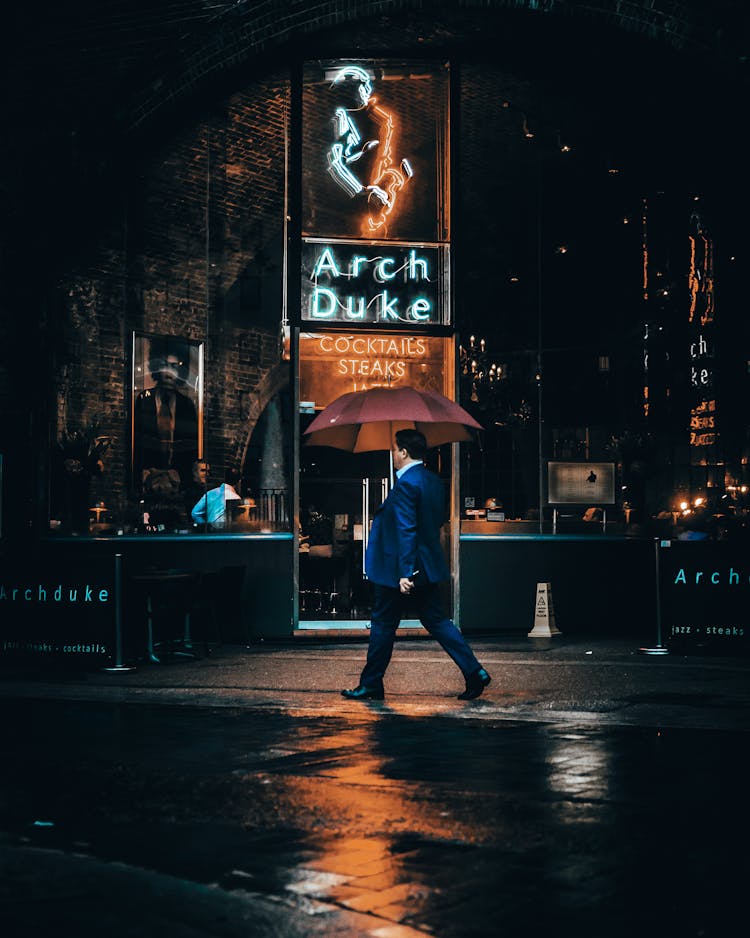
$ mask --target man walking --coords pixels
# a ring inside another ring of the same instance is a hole
[[[444,515],[444,494],[439,478],[425,468],[422,461],[427,449],[424,435],[416,430],[401,430],[396,433],[392,448],[393,462],[398,478],[390,494],[375,514],[366,555],[366,572],[374,587],[374,602],[366,663],[357,688],[342,691],[343,696],[350,699],[384,699],[383,678],[391,658],[396,631],[403,613],[404,597],[411,595],[415,599],[421,623],[439,643],[460,669],[467,685],[459,698],[465,700],[478,698],[491,679],[453,622],[444,615],[439,594],[439,582],[449,579],[450,573],[440,545],[440,529]]]

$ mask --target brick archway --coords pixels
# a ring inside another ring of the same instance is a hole
[[[281,362],[273,367],[268,371],[252,394],[247,420],[243,422],[232,449],[236,456],[236,464],[243,470],[251,437],[263,412],[270,401],[280,392],[289,386],[290,378],[290,366],[288,362]]]
[[[712,4],[695,0],[656,6],[652,0],[594,0],[585,4],[572,0],[441,0],[426,5],[420,0],[329,0],[291,5],[278,0],[258,5],[242,4],[218,15],[212,29],[189,35],[173,54],[169,72],[134,99],[129,111],[123,114],[124,126],[135,135],[145,129],[163,109],[177,105],[194,93],[243,70],[273,69],[280,60],[289,61],[301,52],[316,55],[318,48],[343,49],[335,30],[344,30],[349,47],[363,54],[385,55],[410,49],[425,51],[465,45],[498,29],[497,36],[519,24],[561,27],[579,24],[640,37],[670,49],[700,56],[704,63],[731,65],[742,59],[733,34],[742,32],[743,22],[731,23],[731,10],[717,16]]]

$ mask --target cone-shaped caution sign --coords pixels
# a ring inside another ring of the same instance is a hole
[[[535,607],[534,626],[528,637],[549,637],[562,634],[556,625],[552,596],[551,583],[537,583]]]

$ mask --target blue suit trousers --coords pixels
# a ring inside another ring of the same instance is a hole
[[[397,588],[374,584],[374,601],[366,662],[360,678],[360,684],[369,687],[379,687],[382,683],[385,672],[391,659],[396,632],[403,615],[406,597]],[[431,583],[415,588],[410,595],[415,600],[420,621],[426,630],[435,638],[461,671],[465,678],[481,667],[468,644],[451,619],[445,616],[440,597],[438,584]]]

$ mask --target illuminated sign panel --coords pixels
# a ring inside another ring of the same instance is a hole
[[[304,66],[302,112],[302,235],[336,239],[366,239],[420,243],[440,243],[449,241],[448,196],[448,134],[449,72],[446,64],[384,60],[340,60],[310,62]]]
[[[376,387],[388,386],[392,387],[409,386],[422,390],[435,390],[450,397],[453,389],[450,385],[450,369],[445,368],[445,361],[449,359],[449,339],[419,335],[389,335],[368,331],[358,331],[352,334],[340,333],[300,333],[300,400],[314,403],[316,409],[320,409],[344,393]]]
[[[345,193],[363,206],[362,234],[375,237],[387,233],[388,222],[399,200],[399,194],[414,173],[410,163],[405,157],[399,159],[394,148],[396,118],[392,110],[380,104],[373,93],[373,74],[359,65],[345,64],[333,72],[331,94],[336,100],[333,138],[327,154],[329,174]]]
[[[607,462],[598,463],[588,462],[548,462],[548,502],[552,505],[583,505],[596,506],[615,504],[615,464]]]
[[[301,320],[311,323],[413,330],[450,323],[448,144],[449,69],[445,63],[347,59],[312,62],[304,66],[302,97],[302,219]]]
[[[448,247],[364,242],[331,242],[308,239],[302,243],[302,320],[321,323],[377,324],[387,327],[416,327],[446,323],[448,319],[447,300],[444,286],[448,281]]]

